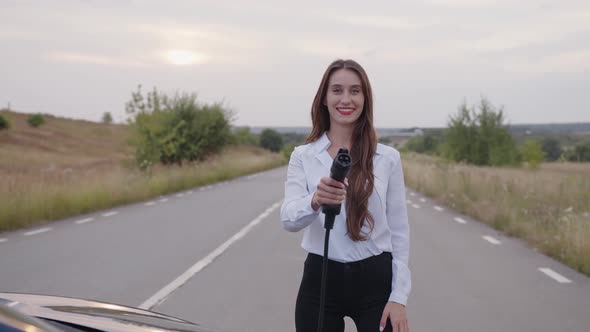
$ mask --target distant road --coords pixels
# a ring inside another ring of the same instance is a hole
[[[286,167],[255,175],[122,207],[68,219],[37,228],[0,234],[0,291],[28,292],[88,298],[135,306],[142,305],[224,331],[294,331],[294,305],[305,255],[299,244],[301,233],[288,233],[280,227],[278,205],[282,198]],[[487,226],[455,213],[409,190],[407,195],[412,237],[411,268],[413,275],[413,290],[408,307],[411,331],[536,331],[587,331],[590,324],[590,279],[553,260],[535,252],[518,240],[505,237]],[[355,331],[351,321],[347,319],[347,331]]]

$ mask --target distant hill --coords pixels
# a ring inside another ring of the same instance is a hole
[[[105,124],[88,121],[67,119],[44,114],[45,124],[35,128],[31,127],[26,121],[31,114],[20,113],[2,110],[0,114],[11,121],[11,129],[0,131],[0,173],[21,173],[29,171],[50,171],[56,169],[72,169],[94,167],[110,167],[129,157],[133,152],[131,148],[127,143],[129,136],[129,129],[127,125]]]

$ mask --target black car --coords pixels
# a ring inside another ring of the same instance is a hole
[[[147,332],[166,331],[214,332],[214,331],[181,319],[137,308],[102,302],[73,298],[42,295],[14,293],[0,293],[0,331],[21,332],[38,332],[42,331],[55,332],[60,332],[139,331]]]

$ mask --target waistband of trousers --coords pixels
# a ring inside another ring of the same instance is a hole
[[[386,262],[391,262],[392,256],[391,252],[382,252],[381,254],[369,257],[358,261],[348,262],[339,262],[334,260],[328,259],[328,266],[331,268],[354,269],[361,269],[370,267],[377,266]],[[312,264],[314,265],[318,264],[319,265],[323,264],[323,257],[324,256],[312,253],[308,253],[306,263]]]

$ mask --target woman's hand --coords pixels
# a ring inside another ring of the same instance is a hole
[[[328,204],[341,204],[345,197],[346,193],[346,187],[349,182],[346,178],[343,183],[335,180],[329,177],[324,177],[320,179],[320,183],[318,184],[317,189],[312,198],[312,207],[314,211],[317,211],[321,205]]]
[[[380,323],[380,331],[383,331],[386,325],[387,319],[389,319],[393,328],[393,332],[409,332],[406,310],[405,306],[401,304],[394,302],[389,301],[386,305],[384,309]]]

